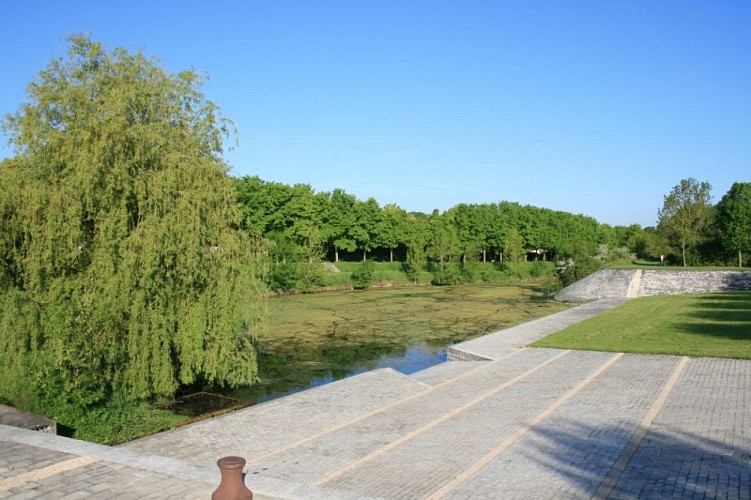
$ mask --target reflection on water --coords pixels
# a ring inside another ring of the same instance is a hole
[[[383,346],[357,346],[359,349],[348,349],[344,352],[327,351],[327,362],[308,361],[300,361],[300,356],[259,353],[259,369],[261,373],[261,381],[253,386],[240,388],[226,394],[251,404],[264,402],[375,369],[382,368],[391,368],[407,375],[446,361],[446,347],[430,346],[425,341],[413,346],[367,359],[367,355],[383,351]],[[341,361],[349,361],[349,366],[342,366]]]

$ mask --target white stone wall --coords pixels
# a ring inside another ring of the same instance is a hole
[[[631,282],[637,270],[611,269],[598,271],[567,287],[562,290],[556,295],[555,299],[564,302],[586,302],[603,298],[627,298]]]
[[[641,282],[637,296],[648,296],[740,290],[751,290],[751,272],[731,271],[653,270],[642,270],[641,275]],[[555,296],[556,300],[567,302],[586,302],[603,298],[627,298],[630,285],[638,271],[634,270],[606,269],[597,272],[563,289]]]
[[[639,296],[648,296],[693,293],[704,293],[735,290],[746,290],[751,289],[751,272],[729,271],[695,271],[645,270],[643,273]]]

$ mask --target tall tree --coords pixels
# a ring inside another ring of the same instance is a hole
[[[504,247],[504,253],[506,258],[506,262],[511,263],[518,263],[526,260],[526,255],[524,247],[524,241],[519,231],[515,228],[511,228],[506,237],[506,241]]]
[[[324,222],[329,243],[333,247],[335,263],[339,261],[339,250],[343,250],[351,252],[357,249],[357,243],[352,234],[352,228],[356,225],[355,214],[355,205],[357,201],[354,195],[347,194],[344,190],[337,188],[330,195]]]
[[[704,224],[710,212],[711,192],[711,185],[707,182],[698,182],[695,178],[682,179],[678,185],[674,186],[670,193],[664,197],[663,207],[658,211],[658,225],[666,233],[668,237],[681,247],[683,266],[687,266],[686,253],[686,248],[697,241],[700,236]]]
[[[407,212],[396,204],[389,204],[383,207],[381,222],[378,232],[377,244],[389,250],[389,261],[394,262],[394,249],[402,244],[406,244],[407,234]]]
[[[416,212],[407,213],[407,228],[406,241],[407,251],[404,269],[413,282],[417,283],[420,277],[420,272],[423,271],[427,260],[427,253],[426,248],[430,239],[430,220],[428,216],[422,213]]]
[[[383,216],[382,210],[375,199],[371,196],[366,202],[356,202],[354,207],[356,223],[352,229],[352,235],[357,243],[358,248],[362,249],[362,261],[367,260],[367,253],[373,249],[378,241],[378,232],[382,224]]]
[[[0,209],[4,221],[1,253],[0,306],[0,397],[57,417],[117,398],[130,401],[173,395],[179,385],[199,382],[232,385],[253,383],[257,371],[252,336],[263,325],[265,294],[259,274],[265,259],[262,247],[237,230],[241,221],[234,187],[221,156],[225,139],[232,133],[232,126],[199,90],[203,80],[193,70],[172,74],[159,67],[158,61],[120,49],[106,51],[101,44],[81,35],[68,39],[68,56],[52,60],[27,88],[28,102],[3,122],[16,149],[16,157],[2,163]]]
[[[433,283],[440,285],[448,285],[456,283],[459,278],[459,265],[461,254],[460,242],[455,227],[451,222],[450,217],[445,214],[441,214],[435,209],[429,218],[430,232],[430,239],[427,248],[427,254],[429,258],[434,276]]]
[[[743,263],[742,250],[751,250],[751,182],[735,182],[717,205],[717,215],[721,238],[725,247],[729,250],[737,253],[739,268]]]

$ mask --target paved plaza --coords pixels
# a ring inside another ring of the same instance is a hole
[[[207,498],[220,480],[215,460],[226,455],[241,455],[248,461],[246,482],[258,498],[385,498],[389,499],[562,498],[751,498],[751,361],[526,348],[530,341],[621,303],[622,299],[605,299],[453,347],[454,360],[408,376],[387,369],[373,371],[321,387],[113,447],[100,446],[0,425],[0,498]]]

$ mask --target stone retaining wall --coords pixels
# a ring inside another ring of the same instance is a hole
[[[729,271],[694,271],[644,270],[642,277],[642,282],[639,292],[639,296],[648,296],[693,293],[706,293],[722,291],[743,290],[751,290],[751,272]]]
[[[636,270],[606,269],[597,272],[565,288],[555,296],[556,300],[567,302],[586,302],[603,298],[629,298],[629,290],[635,277],[640,276],[641,280],[638,290],[632,297],[694,293],[703,293],[738,290],[751,290],[751,271],[707,271],[675,270]]]
[[[627,298],[631,282],[636,274],[636,270],[614,269],[607,269],[598,271],[567,287],[560,291],[555,297],[556,300],[566,302],[587,302],[603,298]]]

